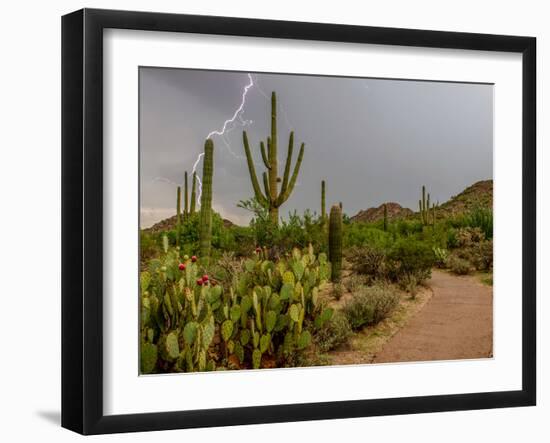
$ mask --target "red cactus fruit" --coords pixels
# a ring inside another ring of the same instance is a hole
[[[197,279],[197,285],[202,286],[203,282],[203,279],[199,278],[201,279]]]
[[[194,254],[191,258],[192,262],[196,262],[197,260],[197,258]]]
[[[180,263],[178,267],[180,271],[181,270],[182,271],[186,269],[186,265],[184,263]]]
[[[203,282],[207,282],[209,279],[208,275],[206,274],[204,274],[202,278]]]

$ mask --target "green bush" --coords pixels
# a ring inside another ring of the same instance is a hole
[[[464,216],[464,226],[475,228],[479,228],[483,233],[486,239],[493,239],[493,213],[491,209],[480,206],[476,206]]]
[[[339,311],[335,311],[330,321],[329,321],[315,333],[314,339],[317,349],[321,352],[327,352],[347,342],[353,333],[347,318],[344,314]]]
[[[355,293],[352,298],[343,306],[342,311],[346,317],[352,329],[356,330],[362,327],[371,325],[377,323],[386,317],[399,303],[399,294],[388,286],[377,285],[370,287],[364,287]]]
[[[432,248],[424,242],[416,240],[412,238],[403,238],[396,242],[390,251],[387,257],[388,272],[394,281],[397,281],[404,276],[413,275],[420,284],[431,276],[431,269],[435,262],[435,257]]]
[[[389,248],[393,242],[393,236],[390,232],[386,232],[373,226],[372,224],[356,222],[344,225],[343,236],[343,244],[344,248],[349,248],[355,246],[368,246],[383,250]]]
[[[473,249],[473,259],[472,261],[477,270],[482,271],[489,271],[493,269],[493,240],[486,240],[478,243]]]

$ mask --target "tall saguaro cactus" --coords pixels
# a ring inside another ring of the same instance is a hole
[[[333,205],[330,212],[329,225],[329,260],[331,263],[331,280],[338,283],[341,279],[342,265],[342,212],[339,205]]]
[[[294,133],[290,132],[287,157],[282,181],[278,174],[278,153],[277,130],[277,105],[275,92],[272,92],[271,101],[271,134],[267,139],[267,152],[263,140],[260,145],[262,159],[267,171],[262,173],[263,179],[264,192],[262,192],[256,173],[253,159],[250,148],[246,131],[243,131],[243,142],[250,176],[256,200],[263,206],[269,210],[271,219],[274,224],[278,224],[279,214],[279,207],[288,199],[294,188],[299,172],[304,153],[305,143],[301,144],[300,151],[291,176],[290,171],[292,163]],[[278,182],[282,182],[280,192],[278,188]]]
[[[326,206],[325,202],[326,194],[326,187],[325,180],[322,180],[321,185],[321,219],[324,224],[325,221],[327,216],[326,211]]]
[[[190,216],[194,215],[194,214],[196,210],[196,180],[197,180],[196,176],[196,172],[197,171],[193,172],[192,182],[191,195],[190,200],[191,198],[190,204],[190,208],[189,210]]]
[[[189,206],[188,185],[188,175],[187,171],[185,171],[184,178],[184,218],[187,218],[189,214]]]
[[[384,203],[383,208],[384,209],[383,216],[383,230],[386,231],[387,231],[388,225],[388,216],[387,205],[388,204]]]
[[[208,263],[211,249],[212,211],[211,207],[212,203],[213,162],[213,154],[214,146],[211,139],[207,139],[205,143],[203,162],[202,189],[200,216],[200,252],[201,260],[207,265]]]
[[[176,245],[180,246],[179,245],[181,229],[181,188],[179,185],[177,188],[177,201],[176,205],[177,209],[176,226],[176,230],[177,234],[176,239]]]
[[[419,201],[419,209],[420,217],[422,224],[426,226],[430,225],[435,228],[436,212],[436,205],[434,202],[430,207],[430,195],[428,192],[426,197],[426,191],[425,186],[422,186],[422,197]],[[430,222],[430,211],[432,216]]]

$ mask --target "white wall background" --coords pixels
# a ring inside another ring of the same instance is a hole
[[[545,1],[476,1],[446,2],[423,0],[403,0],[367,3],[348,0],[327,3],[287,0],[268,3],[254,0],[183,2],[133,0],[87,1],[54,0],[49,2],[30,1],[6,2],[2,5],[0,88],[0,245],[0,329],[0,440],[8,442],[31,441],[76,441],[84,438],[59,427],[60,403],[60,16],[82,7],[111,8],[323,22],[537,36],[538,43],[539,226],[549,225],[549,206],[540,195],[550,195],[549,180],[542,177],[544,171],[550,174],[550,157],[542,155],[544,138],[550,118],[550,94],[541,81],[550,75],[550,31]],[[550,326],[542,314],[550,306],[543,296],[550,288],[547,272],[545,278],[539,278],[539,407],[527,408],[373,418],[121,435],[97,437],[93,441],[113,441],[152,442],[161,439],[215,441],[252,441],[269,442],[315,440],[320,442],[347,439],[354,441],[462,442],[467,441],[549,441],[550,387],[548,382]],[[549,234],[539,232],[539,275],[549,264]]]

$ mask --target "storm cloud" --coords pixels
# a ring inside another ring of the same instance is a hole
[[[281,172],[284,166],[289,132],[295,130],[295,144],[305,142],[306,149],[297,184],[290,198],[281,208],[280,215],[286,217],[291,210],[301,213],[307,208],[318,212],[320,208],[320,184],[323,179],[327,181],[327,205],[342,201],[346,213],[351,216],[363,209],[391,200],[416,210],[421,186],[426,185],[435,201],[443,202],[478,180],[493,178],[493,85],[404,80],[251,73],[255,84],[248,91],[242,111],[234,123],[229,125],[224,137],[214,135],[215,153],[213,206],[222,216],[240,224],[246,224],[250,218],[249,213],[237,207],[239,201],[253,196],[242,144],[242,130],[246,129],[255,156],[258,175],[263,170],[258,143],[269,135],[271,91],[276,91],[278,102],[279,167]],[[240,105],[244,88],[249,82],[248,73],[142,67],[140,71],[140,176],[141,226],[146,227],[175,213],[176,186],[183,182],[184,171],[190,171],[203,149],[205,137],[212,131],[221,130],[225,121],[231,118]],[[202,162],[197,170],[202,172]]]

